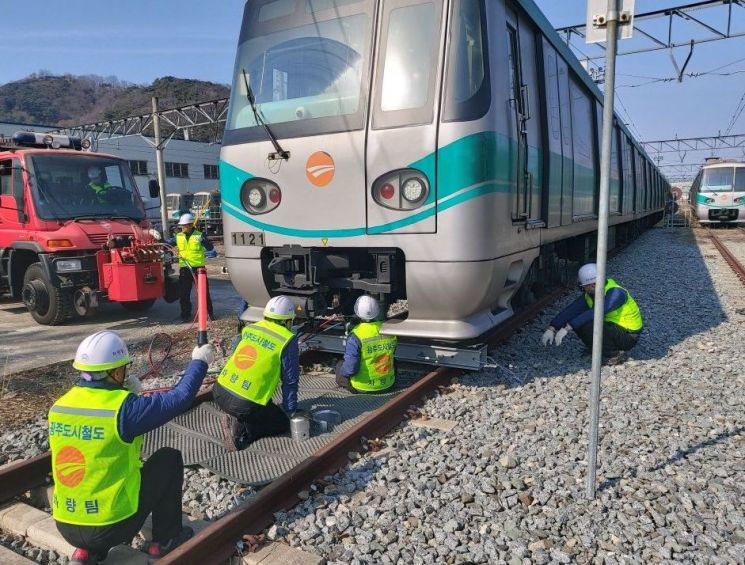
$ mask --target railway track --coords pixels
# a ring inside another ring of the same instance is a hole
[[[411,405],[416,404],[461,373],[458,369],[440,367],[430,372],[351,428],[260,491],[255,497],[238,506],[221,518],[213,522],[187,542],[161,560],[162,564],[223,563],[236,553],[236,544],[245,535],[257,535],[272,523],[274,513],[291,507],[299,502],[298,493],[307,488],[317,479],[336,471],[347,463],[349,451],[357,451],[363,438],[380,438],[403,420]],[[33,488],[50,483],[51,453],[46,453],[31,459],[11,464],[0,470],[0,504],[5,503]],[[524,311],[518,314],[487,336],[486,343],[493,347],[506,340],[518,329],[536,316],[565,292],[561,289],[546,296]],[[211,391],[205,391],[195,398],[195,406],[211,399]]]
[[[739,228],[733,232],[724,232],[717,234],[712,230],[706,227],[705,232],[707,236],[726,261],[737,275],[740,280],[745,284],[745,267],[736,254],[732,252],[731,248],[726,244],[732,243],[729,239],[725,240],[724,235],[728,236],[734,233],[738,234],[737,243],[745,248],[745,228]]]

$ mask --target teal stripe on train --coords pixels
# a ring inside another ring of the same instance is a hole
[[[257,228],[268,232],[297,237],[350,237],[390,232],[416,223],[432,216],[438,211],[442,211],[466,201],[496,192],[508,192],[510,188],[509,169],[511,144],[510,139],[495,132],[482,132],[459,139],[439,150],[439,182],[421,209],[402,219],[376,226],[340,229],[304,229],[265,223],[246,213],[240,201],[240,189],[244,182],[254,177],[251,173],[242,170],[224,161],[220,160],[220,172],[223,208],[225,212]],[[408,167],[418,169],[425,173],[434,185],[436,160],[434,152],[413,163]],[[533,149],[534,159],[528,159],[537,162],[537,150]],[[437,192],[437,203],[433,203]],[[540,183],[540,175],[535,180]]]

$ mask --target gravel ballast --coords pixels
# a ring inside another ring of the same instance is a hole
[[[745,289],[708,241],[701,238],[698,248],[691,231],[653,229],[609,263],[609,274],[632,292],[646,321],[643,337],[624,365],[603,368],[597,498],[585,500],[585,486],[590,360],[576,336],[557,348],[540,346],[540,336],[554,314],[577,295],[570,296],[492,354],[500,368],[467,375],[446,394],[427,401],[421,410],[427,417],[457,420],[458,426],[449,433],[404,424],[384,440],[389,449],[382,455],[354,456],[347,470],[328,479],[331,485],[318,487],[294,510],[278,514],[268,536],[317,553],[339,563],[549,563],[684,562],[745,563],[744,498],[745,445],[742,336],[745,329]]]

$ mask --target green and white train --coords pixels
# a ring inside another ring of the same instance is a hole
[[[292,295],[300,311],[311,317],[337,311],[348,313],[357,295],[368,292],[388,304],[401,299],[408,300],[408,316],[386,321],[383,332],[395,335],[448,340],[473,339],[512,315],[515,302],[530,298],[530,292],[559,276],[574,277],[573,267],[593,255],[596,241],[602,94],[532,0],[248,0],[240,33],[229,113],[220,162],[227,264],[233,284],[250,305],[243,318],[258,320],[269,297],[279,294]],[[633,236],[660,218],[669,185],[619,119],[614,125],[610,205],[610,245]]]
[[[709,159],[698,174],[691,187],[690,194],[691,205],[695,210],[698,221],[703,224],[734,224],[745,225],[745,163],[729,160]]]

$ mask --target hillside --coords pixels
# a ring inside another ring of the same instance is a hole
[[[152,96],[158,96],[161,109],[202,101],[228,97],[229,86],[208,82],[167,76],[157,79],[150,85],[137,85],[125,82],[114,77],[54,75],[41,72],[18,81],[0,85],[0,122],[7,122],[65,126],[118,118],[150,112]]]

